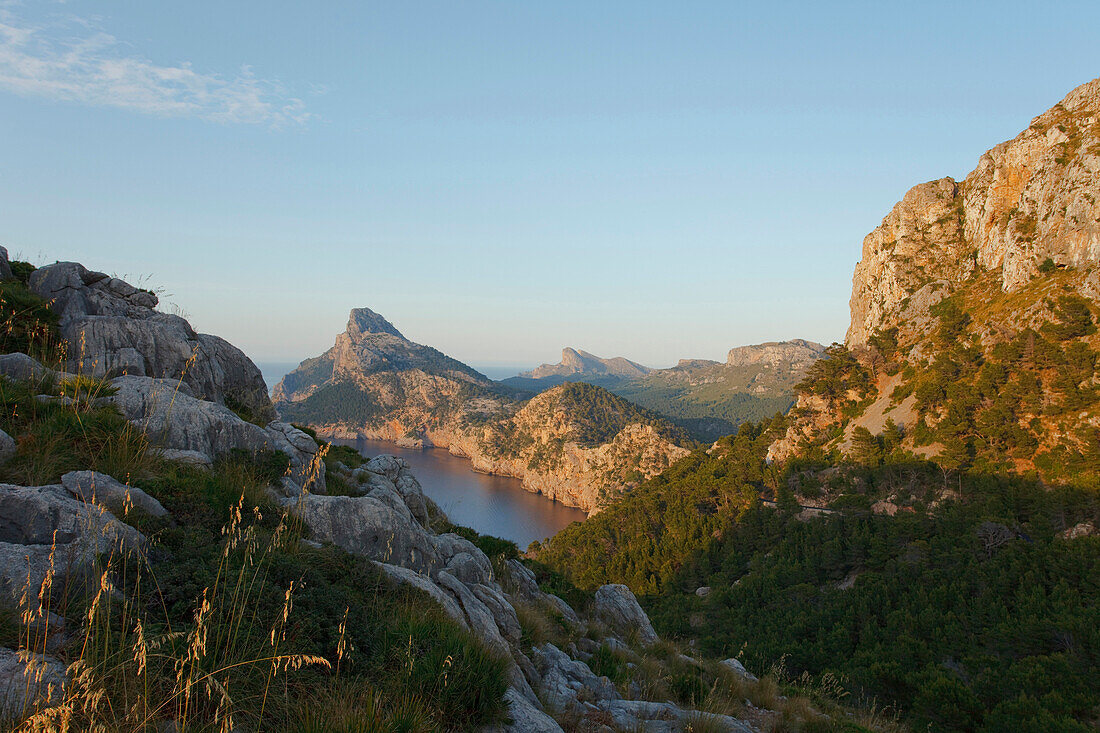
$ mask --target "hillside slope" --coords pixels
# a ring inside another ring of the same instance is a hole
[[[356,309],[331,349],[288,374],[274,390],[278,411],[287,420],[312,426],[322,434],[344,438],[368,437],[416,447],[440,447],[470,459],[475,470],[520,478],[527,489],[590,512],[598,509],[624,490],[657,473],[685,454],[691,437],[655,413],[642,409],[596,386],[564,384],[529,399],[429,347],[406,340],[391,324],[367,309]]]

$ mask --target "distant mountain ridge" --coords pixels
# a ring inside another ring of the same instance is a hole
[[[637,404],[654,411],[683,426],[697,439],[709,442],[735,431],[741,423],[785,413],[794,402],[794,387],[813,363],[825,354],[825,347],[810,341],[796,339],[736,347],[729,351],[726,362],[701,359],[681,359],[677,366],[667,369],[652,369],[623,358],[605,359],[569,348],[564,349],[562,363],[555,365],[545,365],[501,382],[520,391],[536,392],[568,382],[585,382],[603,387]]]
[[[352,310],[345,331],[337,336],[333,347],[287,374],[273,392],[276,407],[285,419],[311,426],[326,436],[375,438],[418,447],[442,447],[470,459],[475,470],[520,478],[527,489],[589,511],[598,509],[622,491],[659,472],[687,453],[692,442],[688,434],[656,413],[645,410],[597,386],[567,384],[532,395],[493,381],[470,367],[430,347],[409,341],[386,319],[365,307]]]

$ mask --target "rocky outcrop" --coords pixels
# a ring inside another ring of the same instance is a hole
[[[657,416],[591,385],[562,385],[524,401],[472,369],[430,348],[408,341],[390,323],[369,309],[354,309],[333,348],[287,375],[274,390],[283,419],[312,425],[319,433],[333,437],[363,437],[422,447],[440,447],[470,459],[476,471],[520,478],[525,488],[591,512],[623,490],[659,472],[687,453],[688,435]]]
[[[732,367],[758,366],[775,368],[783,365],[794,370],[804,370],[815,361],[824,355],[826,347],[820,344],[800,339],[778,342],[769,342],[732,348],[727,355],[726,365]]]
[[[15,455],[17,448],[16,442],[9,434],[0,429],[0,464],[6,462]]]
[[[260,372],[244,353],[219,337],[196,333],[184,318],[156,311],[157,295],[102,273],[91,271],[77,263],[60,262],[34,271],[29,278],[29,288],[48,301],[59,317],[61,334],[68,346],[67,371],[97,376],[125,374],[182,381],[196,397],[227,405],[263,421],[272,420],[275,414]]]
[[[106,509],[76,498],[64,485],[24,486],[0,484],[0,586],[10,605],[26,589],[30,598],[36,597],[47,577],[57,588],[68,582],[84,582],[93,567],[97,556],[142,550],[146,539],[135,529],[121,522]]]
[[[223,405],[191,396],[189,386],[178,381],[126,375],[110,380],[113,394],[100,399],[115,406],[124,416],[145,433],[152,444],[164,450],[185,452],[180,457],[192,462],[207,463],[236,449],[249,451],[280,450],[291,459],[291,479],[301,487],[307,487],[316,492],[324,492],[324,472],[317,460],[318,446],[312,438],[286,423],[272,422],[266,428],[247,422]]]
[[[1014,291],[1026,285],[1048,259],[1053,267],[1093,268],[1100,259],[1100,81],[1096,79],[1079,87],[1048,111],[1039,116],[1018,136],[987,151],[962,183],[947,177],[913,187],[863,243],[862,257],[854,272],[851,302],[851,324],[846,339],[849,346],[863,346],[875,331],[908,322],[976,273],[993,272],[1002,291]],[[920,307],[905,313],[913,298],[926,289]]]
[[[67,680],[65,668],[61,662],[51,657],[26,651],[0,648],[0,720],[17,720],[36,710],[56,704],[62,700]]]
[[[89,470],[67,472],[61,478],[61,484],[71,494],[85,503],[103,506],[117,516],[124,516],[133,508],[152,516],[157,517],[167,516],[168,512],[159,501],[138,488],[125,485],[107,475]]]
[[[3,247],[0,247],[0,280],[12,279],[13,275],[10,263],[7,249]]]
[[[475,385],[486,388],[492,386],[490,380],[466,365],[443,354],[435,349],[409,341],[386,319],[366,307],[351,310],[345,331],[337,336],[333,347],[317,358],[306,360],[281,380],[272,391],[276,403],[300,403],[324,386],[347,383],[369,390],[378,381],[371,378],[381,373],[416,372],[436,377],[443,381],[454,381],[461,385]],[[378,389],[379,408],[385,408],[400,397],[401,389],[395,387],[390,379],[387,389]],[[447,389],[444,383],[434,387]]]
[[[631,378],[642,377],[655,371],[654,369],[620,357],[602,358],[581,350],[565,347],[562,352],[562,360],[557,364],[544,364],[530,371],[519,374],[519,378],[532,379],[543,379],[551,377],[563,377],[579,375],[588,375],[592,376],[609,375]]]

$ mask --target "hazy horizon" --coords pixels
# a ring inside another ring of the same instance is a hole
[[[30,261],[73,260],[163,292],[164,307],[188,315],[197,330],[221,335],[260,362],[296,362],[327,350],[353,307],[370,306],[409,337],[472,365],[534,365],[556,362],[564,345],[662,367],[687,357],[722,360],[731,346],[799,338],[830,344],[846,333],[851,276],[863,239],[912,185],[944,176],[965,177],[985,150],[1015,135],[1073,88],[1100,73],[1092,30],[1100,25],[1100,5],[1056,2],[1039,14],[1027,5],[930,3],[914,8],[858,3],[698,4],[692,11],[631,3],[329,5],[278,7],[260,3],[104,6],[84,0],[27,4],[0,1],[0,126],[7,154],[0,170],[0,245]]]

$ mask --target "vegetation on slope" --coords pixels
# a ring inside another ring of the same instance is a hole
[[[793,675],[835,676],[860,699],[899,706],[913,726],[938,730],[1085,730],[1096,721],[1100,698],[1093,683],[1100,666],[1100,537],[1063,539],[1062,528],[1100,519],[1100,504],[1094,492],[1069,485],[1050,490],[1033,480],[976,473],[952,473],[945,479],[957,496],[943,501],[944,471],[937,465],[915,461],[898,448],[874,468],[792,464],[781,473],[762,459],[769,443],[781,431],[748,424],[709,454],[700,450],[587,522],[567,528],[536,552],[536,557],[584,588],[619,580],[640,593],[660,631],[694,641],[710,654],[742,656],[752,668],[783,657]],[[792,486],[804,494],[834,492],[840,513],[802,523]],[[907,506],[894,517],[872,514],[867,507],[888,497]],[[759,495],[777,495],[778,507],[761,506]],[[693,594],[700,585],[714,589],[705,598]]]
[[[537,393],[559,385],[579,382],[601,387],[639,406],[657,413],[681,427],[694,439],[706,442],[734,433],[740,424],[769,418],[777,413],[785,413],[794,402],[794,386],[800,374],[786,369],[765,369],[755,366],[731,366],[721,363],[692,362],[684,366],[661,370],[642,377],[632,378],[614,375],[571,374],[534,379],[517,377],[503,380],[504,385],[530,393]],[[756,385],[765,389],[763,393],[754,392]]]

